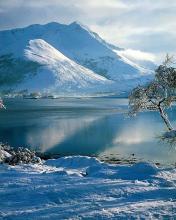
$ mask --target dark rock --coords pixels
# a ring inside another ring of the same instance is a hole
[[[5,145],[1,145],[0,150],[0,161],[4,163],[8,163],[10,165],[24,164],[33,163],[41,163],[41,161],[40,157],[36,156],[36,153],[34,151],[28,150],[30,149],[20,147],[16,149],[10,148],[10,147]]]

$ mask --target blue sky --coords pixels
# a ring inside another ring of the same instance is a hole
[[[35,23],[47,23],[52,21],[56,21],[62,23],[70,23],[74,21],[78,21],[86,25],[91,29],[99,34],[103,38],[109,42],[121,47],[144,51],[155,54],[158,57],[163,57],[166,53],[175,54],[176,52],[176,0],[65,0],[0,0],[0,30],[26,26]]]

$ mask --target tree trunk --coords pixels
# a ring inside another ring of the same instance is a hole
[[[159,109],[160,115],[164,122],[168,130],[170,131],[174,130],[172,125],[168,118],[167,114],[165,113],[161,106],[159,106]]]

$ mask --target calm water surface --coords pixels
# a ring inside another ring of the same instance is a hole
[[[94,98],[86,99],[66,98],[64,99],[42,99],[38,100],[26,99],[9,99],[4,101],[8,109],[0,111],[0,141],[6,142],[15,147],[24,146],[44,152],[63,155],[94,155],[102,157],[129,157],[133,155],[139,159],[165,163],[176,163],[176,150],[168,145],[160,142],[156,137],[160,135],[165,129],[157,112],[152,112],[140,113],[136,118],[128,118],[126,114],[128,100],[115,98]],[[172,109],[169,113],[174,124],[176,110]]]

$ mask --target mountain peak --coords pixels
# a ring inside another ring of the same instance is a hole
[[[89,27],[78,21],[75,21],[71,23],[67,26],[72,27],[77,29],[78,28],[86,31],[90,33],[94,33],[89,29]]]
[[[70,22],[69,26],[73,26],[77,27],[78,26],[83,28],[86,27],[85,25],[78,21],[75,21],[71,23]],[[88,28],[88,27],[87,26],[87,28]]]

